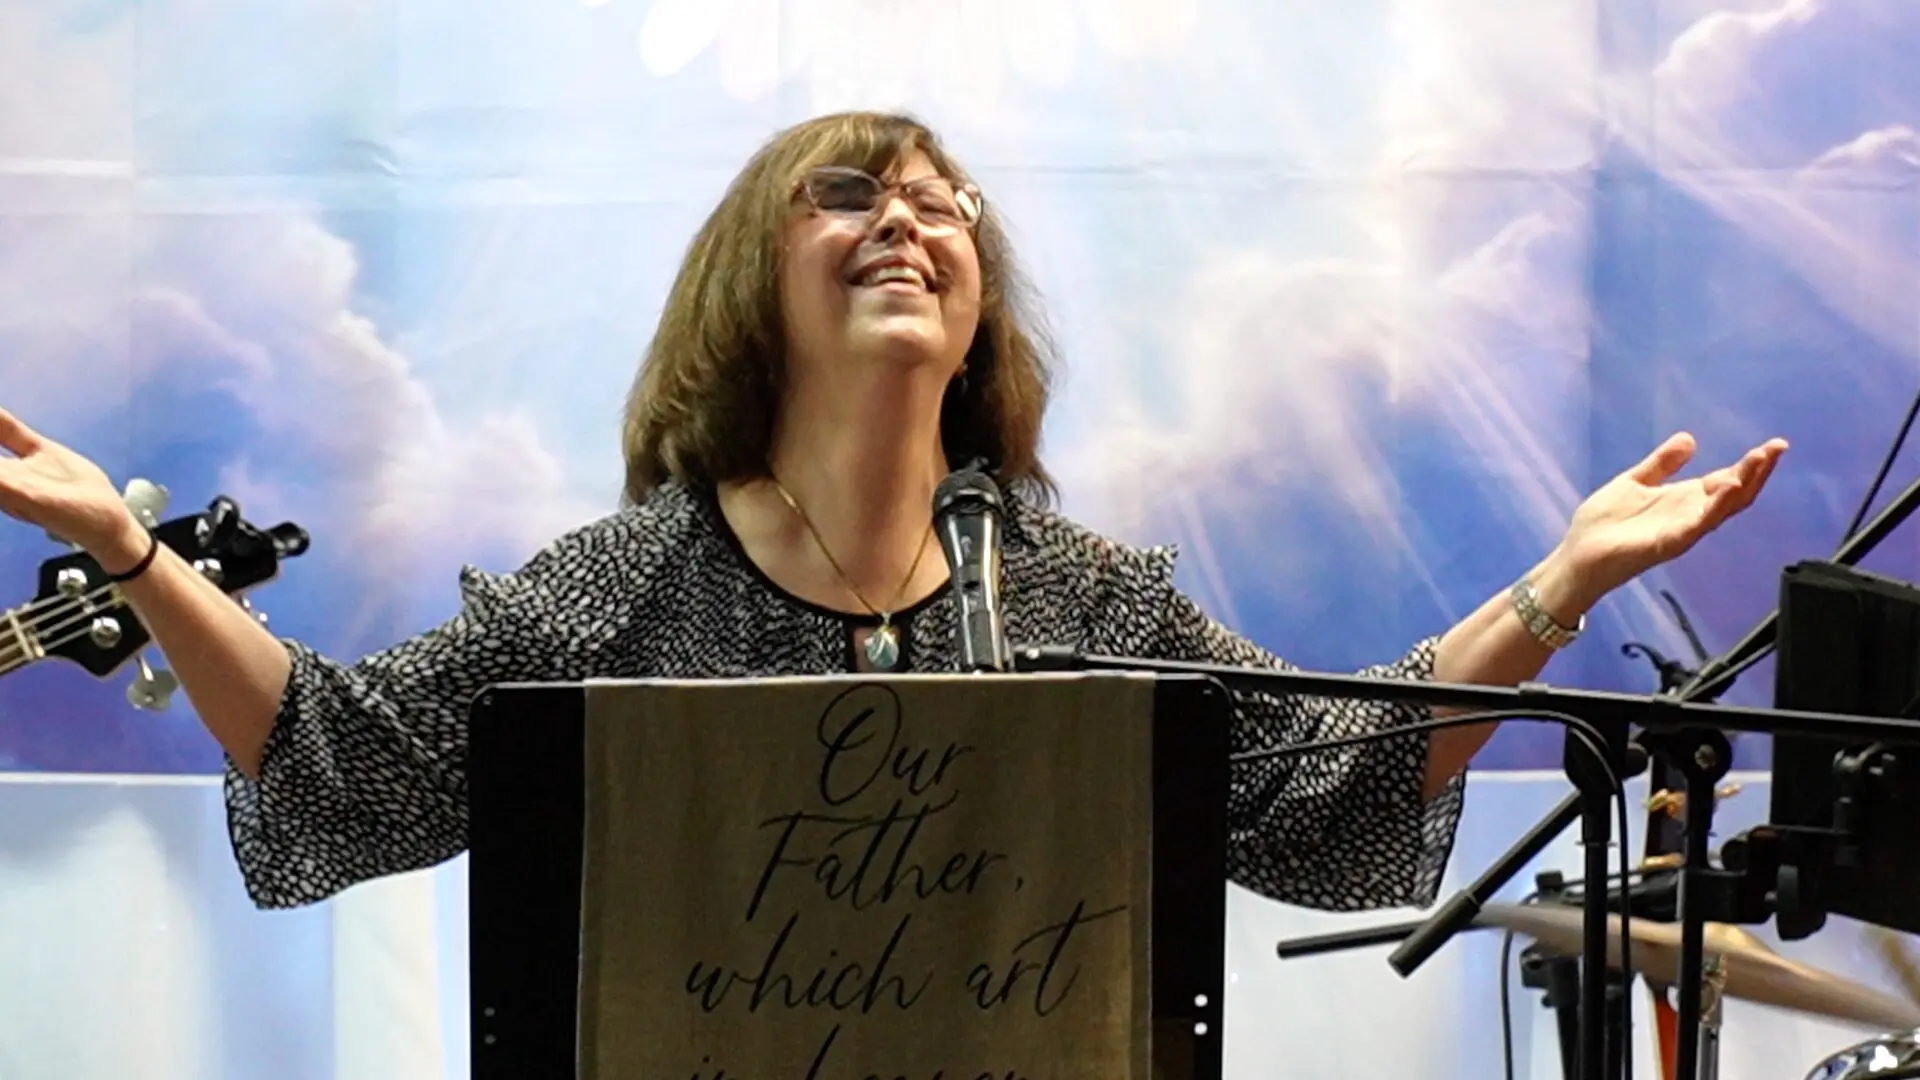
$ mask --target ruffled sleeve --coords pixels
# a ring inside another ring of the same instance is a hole
[[[1235,764],[1231,777],[1228,856],[1230,877],[1247,888],[1289,904],[1336,911],[1429,905],[1436,896],[1453,844],[1463,803],[1464,777],[1455,777],[1435,798],[1425,798],[1428,734],[1401,730],[1432,715],[1424,705],[1236,691],[1231,744],[1235,753],[1380,732],[1380,738],[1342,748]],[[1161,549],[1141,554],[1153,579],[1151,651],[1162,659],[1287,670],[1294,666],[1220,624],[1172,584],[1172,551]],[[1397,661],[1361,669],[1360,676],[1430,681],[1437,638],[1420,641]]]
[[[283,642],[293,663],[291,676],[265,748],[259,778],[251,780],[229,762],[224,784],[232,844],[249,896],[260,907],[287,907],[319,901],[361,881],[434,865],[463,852],[467,843],[467,720],[470,703],[484,687],[500,682],[555,679],[560,668],[558,646],[540,616],[553,605],[539,560],[514,575],[490,575],[469,567],[461,572],[462,608],[452,619],[428,632],[348,666],[328,659],[296,641]]]

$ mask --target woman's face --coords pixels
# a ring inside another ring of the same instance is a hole
[[[877,179],[849,169],[818,169],[808,177],[787,227],[780,286],[789,364],[830,373],[861,362],[929,367],[951,378],[958,370],[974,338],[980,315],[980,272],[972,229],[980,208],[977,193],[943,179],[925,155],[916,151],[902,158],[888,174]]]

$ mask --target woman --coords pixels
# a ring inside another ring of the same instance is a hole
[[[630,399],[625,436],[628,499],[619,513],[561,538],[509,576],[463,572],[463,610],[445,625],[349,667],[272,636],[170,552],[156,550],[98,467],[0,412],[0,510],[80,542],[126,589],[227,758],[230,823],[249,892],[260,906],[307,904],[370,877],[430,866],[466,845],[465,707],[482,686],[503,681],[820,674],[858,669],[950,671],[957,661],[945,565],[931,533],[931,494],[953,465],[982,456],[1011,496],[1002,586],[1009,640],[1073,644],[1101,653],[1261,665],[1284,662],[1217,625],[1171,585],[1171,555],[1132,549],[1094,535],[1045,509],[1050,482],[1036,455],[1049,374],[1000,225],[931,132],[904,118],[855,113],[813,120],[775,136],[746,167],[692,244]],[[1288,902],[1337,909],[1425,903],[1436,889],[1458,813],[1461,772],[1490,732],[1484,728],[1379,739],[1329,765],[1311,758],[1246,765],[1233,776],[1230,870],[1243,885]],[[1692,441],[1678,435],[1581,505],[1563,541],[1512,589],[1373,675],[1504,685],[1532,677],[1604,593],[1692,544],[1756,496],[1785,445],[1775,440],[1701,480],[1666,482],[1691,457]],[[1426,712],[1412,707],[1247,695],[1237,701],[1236,749],[1402,727]]]

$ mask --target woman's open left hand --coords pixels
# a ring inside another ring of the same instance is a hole
[[[1747,452],[1738,461],[1693,479],[1672,479],[1694,457],[1696,442],[1685,432],[1671,436],[1643,460],[1599,488],[1577,508],[1561,546],[1563,554],[1587,574],[1596,593],[1603,594],[1690,550],[1701,538],[1750,505],[1765,486],[1787,444],[1784,439],[1771,439]]]

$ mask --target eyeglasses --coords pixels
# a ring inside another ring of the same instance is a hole
[[[868,220],[894,193],[899,193],[925,228],[937,232],[953,232],[974,227],[985,209],[979,189],[970,183],[957,183],[945,177],[931,176],[889,185],[861,170],[833,165],[814,168],[798,183],[799,191],[818,212]]]

